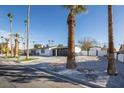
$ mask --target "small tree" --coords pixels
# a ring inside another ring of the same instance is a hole
[[[92,47],[97,45],[96,40],[89,38],[85,38],[83,39],[78,41],[79,45],[81,48],[81,50],[86,50],[87,51],[88,50]]]
[[[91,49],[93,46],[97,46],[97,44],[96,40],[89,38],[85,38],[83,39],[78,41],[79,45],[81,49],[82,50],[87,51],[88,56],[89,54],[90,47]]]

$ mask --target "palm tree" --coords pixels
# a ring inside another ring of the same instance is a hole
[[[6,56],[5,54],[6,58],[8,56],[8,52],[9,50],[8,45],[9,39],[7,38],[5,38],[6,44],[5,52]]]
[[[1,53],[3,56],[3,36],[1,36],[1,42],[2,40],[1,47]]]
[[[52,46],[53,46],[54,40],[50,41],[52,42]]]
[[[16,57],[18,57],[19,51],[19,34],[17,32],[15,35],[15,42],[14,55]]]
[[[33,47],[34,49],[35,42],[34,40],[33,43]]]
[[[64,7],[69,10],[68,19],[67,17],[68,31],[68,48],[67,61],[66,68],[71,69],[72,69],[76,68],[75,55],[75,50],[74,39],[74,35],[75,21],[75,17],[78,13],[79,14],[83,12],[87,10],[86,9],[85,6],[79,5],[65,5]]]
[[[10,38],[11,50],[11,56],[13,56],[13,51],[12,38],[12,25],[13,15],[10,13],[8,13],[7,16],[9,17],[10,23]]]
[[[27,34],[26,38],[27,36],[26,41],[26,49],[27,47],[26,59],[30,58],[29,57],[29,29],[30,17],[30,5],[28,5],[28,9],[27,18],[27,32],[26,36]]]
[[[48,44],[50,47],[51,42],[52,41],[48,40]]]
[[[25,42],[23,42],[24,53],[25,55]]]
[[[114,53],[114,49],[113,36],[113,32],[112,19],[112,5],[108,5],[108,64],[107,73],[110,75],[116,75],[117,74],[115,66]]]

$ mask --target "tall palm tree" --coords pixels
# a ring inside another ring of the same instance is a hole
[[[50,47],[51,41],[51,40],[48,40],[48,44]]]
[[[86,9],[85,6],[79,5],[65,5],[64,7],[69,10],[68,19],[67,17],[68,31],[68,48],[67,61],[66,68],[71,69],[72,69],[76,68],[75,55],[75,50],[74,39],[74,35],[75,21],[75,17],[78,13],[79,14],[83,12],[87,10]]]
[[[116,75],[117,74],[115,66],[114,53],[114,49],[113,36],[113,32],[112,19],[112,5],[108,5],[108,64],[107,73],[110,75]]]
[[[9,13],[6,15],[9,17],[10,23],[10,42],[11,46],[10,44],[11,48],[11,56],[13,56],[13,51],[12,38],[12,26],[13,14]]]
[[[26,38],[27,36],[26,40],[27,38],[26,42],[27,40],[26,45],[27,50],[26,55],[26,59],[30,58],[29,57],[29,32],[30,28],[29,30],[30,17],[30,5],[28,5],[27,20],[27,32],[26,36],[27,34]]]
[[[15,42],[14,55],[16,57],[18,57],[19,51],[19,34],[17,32],[15,35]]]

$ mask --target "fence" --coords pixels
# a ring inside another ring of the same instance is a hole
[[[82,51],[81,50],[80,55],[85,56],[103,56],[107,55],[107,51],[99,51],[101,50],[97,51],[91,50],[89,51]]]
[[[107,55],[107,51],[102,51],[98,50],[100,51],[95,51],[91,50],[90,52],[89,50],[89,55],[88,55],[88,51],[82,51],[80,52],[80,56],[105,56]],[[124,62],[124,54],[118,54],[118,56],[116,52],[114,55],[116,57],[114,58],[121,62]]]
[[[123,62],[124,62],[124,54],[118,54],[118,59],[117,57],[118,61]]]

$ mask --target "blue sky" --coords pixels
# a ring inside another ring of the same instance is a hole
[[[67,45],[68,33],[66,20],[67,20],[68,11],[61,6],[57,5],[56,6],[52,5],[50,6],[43,5],[39,6],[31,6],[30,27],[30,47],[32,47],[33,43],[31,42],[35,41],[35,43],[40,43],[47,44],[48,42],[48,40],[54,40],[54,44],[61,44]],[[88,5],[90,6],[87,6],[87,12],[81,14],[76,17],[75,39],[75,43],[77,43],[77,41],[85,37],[89,37],[92,38],[101,43],[107,43],[108,35],[107,30],[108,32],[108,27],[107,10],[107,6],[97,6],[91,5],[93,6]],[[2,5],[4,6],[0,6],[0,31],[1,35],[9,33],[9,21],[7,16],[6,16],[8,12],[9,12],[13,13],[14,17],[13,18],[13,32],[15,33],[17,32],[21,34],[21,36],[24,36],[25,30],[25,26],[24,21],[27,15],[27,6],[6,6]],[[113,23],[114,35],[115,47],[118,48],[119,46],[119,44],[123,43],[124,39],[124,14],[123,9],[124,11],[124,6],[113,6]]]

